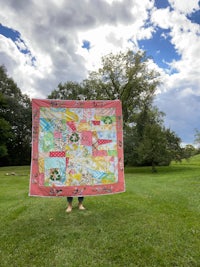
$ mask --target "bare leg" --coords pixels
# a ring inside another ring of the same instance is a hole
[[[85,210],[85,206],[84,208],[83,203],[84,197],[78,197],[78,206],[79,210]]]
[[[68,206],[66,210],[66,212],[70,213],[72,211],[72,207],[73,197],[67,197]]]

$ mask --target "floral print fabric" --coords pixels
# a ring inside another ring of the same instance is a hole
[[[32,99],[33,126],[32,141],[32,158],[29,195],[42,196],[68,196],[110,194],[124,192],[125,188],[124,183],[123,156],[123,142],[122,119],[121,103],[119,100],[111,101],[82,101],[46,100]]]

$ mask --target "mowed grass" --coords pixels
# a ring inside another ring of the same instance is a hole
[[[200,154],[188,162],[184,162],[180,164],[173,164],[168,167],[159,167],[156,174],[151,173],[151,168],[129,168],[125,169],[126,192],[120,194],[85,198],[85,205],[88,210],[82,211],[77,210],[77,199],[74,199],[74,208],[71,214],[65,214],[66,198],[41,198],[28,196],[30,167],[0,167],[0,266],[5,267],[17,266],[29,267],[38,266],[43,267],[48,266],[52,267],[77,266],[115,266],[134,266],[149,267],[153,266],[176,267],[200,267]],[[14,171],[16,175],[5,175]]]

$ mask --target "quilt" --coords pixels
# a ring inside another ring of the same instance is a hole
[[[108,100],[88,101],[64,100],[54,100],[32,99],[32,147],[31,168],[29,188],[29,196],[50,196],[54,197],[63,196],[88,196],[120,193],[125,191],[123,156],[123,127],[121,102],[117,100],[112,101]]]

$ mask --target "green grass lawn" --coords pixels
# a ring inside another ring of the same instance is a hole
[[[127,168],[125,172],[126,186],[126,192],[121,194],[85,198],[86,211],[80,211],[76,208],[77,200],[74,198],[74,208],[71,214],[65,214],[66,198],[41,198],[28,196],[30,167],[0,167],[0,267],[31,267],[36,266],[43,267],[48,266],[52,267],[105,266],[118,266],[127,267],[132,266],[151,267],[155,266],[184,267],[188,266],[195,267],[200,267],[200,159],[199,154],[189,162],[184,162],[180,164],[174,164],[168,167],[159,167],[156,174],[151,173],[151,168]],[[17,175],[5,175],[14,171]]]

